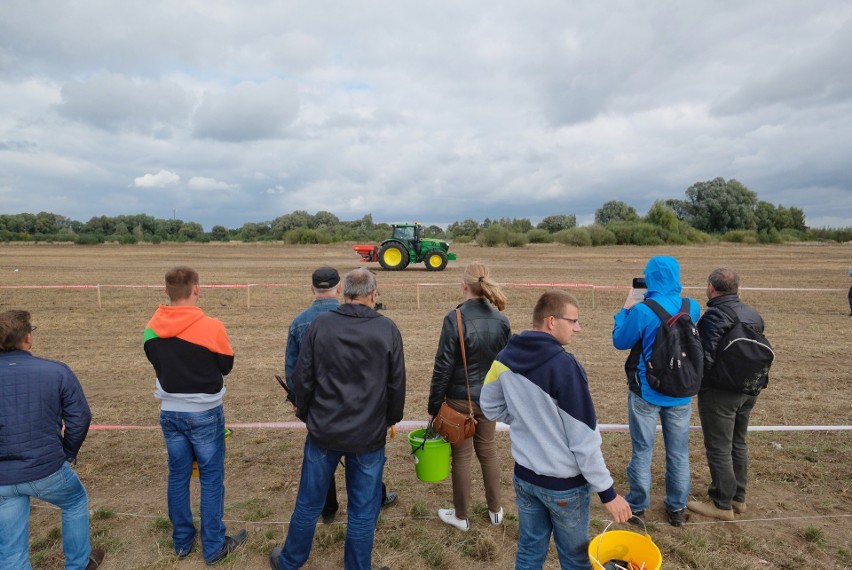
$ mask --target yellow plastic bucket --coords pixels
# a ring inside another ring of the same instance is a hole
[[[199,476],[197,461],[193,461],[192,476],[198,478]],[[226,427],[225,430],[225,441],[227,442],[231,434],[232,433],[230,429]]]
[[[442,438],[431,440],[425,439],[425,429],[421,428],[410,432],[408,437],[412,450],[411,454],[414,460],[416,475],[423,482],[438,482],[446,479],[449,474],[450,458],[450,444]]]
[[[610,522],[603,532],[591,540],[588,547],[588,554],[594,570],[604,570],[604,564],[611,560],[621,560],[633,563],[640,566],[644,565],[644,570],[660,570],[662,565],[662,556],[660,550],[652,540],[646,529],[644,534],[625,530],[608,530],[614,523]]]

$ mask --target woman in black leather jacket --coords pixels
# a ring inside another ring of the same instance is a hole
[[[496,355],[505,345],[511,333],[508,318],[500,312],[505,308],[506,299],[496,282],[491,279],[489,269],[480,262],[471,262],[464,271],[463,290],[467,300],[460,305],[470,393],[476,425],[475,435],[452,449],[452,476],[454,509],[439,509],[438,514],[442,521],[463,531],[469,530],[468,510],[471,500],[471,460],[474,449],[481,466],[487,504],[492,524],[500,524],[503,519],[500,486],[500,464],[495,436],[496,423],[485,418],[479,407],[479,398],[484,379]],[[469,408],[466,377],[461,353],[456,315],[453,309],[445,317],[436,355],[428,404],[429,419],[437,414],[443,402],[466,414]]]

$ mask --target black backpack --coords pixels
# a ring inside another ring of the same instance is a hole
[[[684,397],[696,395],[700,389],[703,375],[704,353],[698,331],[690,316],[690,301],[684,298],[679,312],[672,316],[656,302],[650,299],[643,301],[662,321],[653,344],[650,360],[646,360],[646,375],[648,383],[654,390],[672,397]]]
[[[768,385],[768,372],[775,358],[775,353],[766,337],[747,324],[742,323],[733,309],[721,305],[715,307],[730,318],[734,323],[721,337],[717,346],[714,364],[708,375],[708,385],[714,388],[751,395],[756,395]]]

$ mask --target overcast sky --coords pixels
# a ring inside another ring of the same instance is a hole
[[[341,220],[355,220],[371,212],[375,221],[414,221],[442,224],[467,218],[524,217],[536,222],[550,214],[575,214],[581,226],[592,222],[595,210],[608,200],[623,200],[644,215],[656,199],[683,198],[689,185],[718,177],[735,178],[770,203],[802,208],[809,226],[852,227],[852,5],[848,0],[701,1],[664,0],[592,2],[554,1],[266,1],[148,0],[144,2],[3,0],[0,9],[0,213],[49,211],[84,222],[97,215],[142,214],[236,228],[299,210],[334,212]]]

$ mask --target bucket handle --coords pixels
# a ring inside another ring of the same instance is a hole
[[[602,568],[605,566],[599,561],[600,555],[600,549],[603,537],[603,536],[615,523],[615,521],[609,521],[603,532],[601,534],[597,544],[596,556],[590,556],[592,559],[592,561]],[[635,518],[641,522],[644,530],[645,531],[643,536],[651,540],[649,535],[647,531],[647,526],[645,522],[642,518],[635,515],[632,515],[630,520]]]
[[[421,450],[425,448],[426,438],[424,432],[424,436],[419,446],[418,446],[411,451],[411,455],[414,455],[416,452]],[[430,431],[429,430],[432,426],[433,419],[430,419],[427,424],[427,425],[426,431]]]

